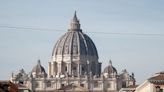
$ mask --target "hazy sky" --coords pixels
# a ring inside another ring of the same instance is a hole
[[[38,59],[41,59],[41,62],[47,71],[48,63],[50,60],[53,47],[58,39],[66,32],[69,27],[70,20],[73,16],[75,10],[77,11],[77,15],[80,20],[81,25],[83,32],[89,35],[92,39],[97,47],[99,56],[99,61],[103,63],[103,69],[108,63],[109,59],[111,59],[115,68],[120,72],[125,68],[130,73],[134,72],[137,82],[140,83],[151,76],[157,72],[164,71],[164,0],[96,0],[41,0],[0,0],[0,74],[0,80],[5,80],[9,79],[11,72],[16,72],[23,67],[28,74],[36,64]],[[149,34],[162,34],[160,35],[140,35],[106,34],[107,33],[126,33]],[[41,29],[46,30],[44,31],[35,30],[29,29],[7,28],[3,26],[16,27],[20,27]],[[49,29],[60,30],[58,31],[46,31]],[[100,33],[92,33],[94,32],[102,32]]]

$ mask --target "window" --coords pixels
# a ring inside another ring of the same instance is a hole
[[[83,65],[82,67],[82,71],[84,71],[85,70]]]
[[[67,71],[67,67],[65,67],[65,71]]]
[[[39,88],[39,83],[37,81],[35,84],[36,89],[37,88]]]
[[[19,80],[19,83],[22,84],[23,84],[23,81]]]
[[[61,84],[61,87],[64,87],[64,84]]]
[[[68,44],[65,45],[64,54],[68,54],[69,52],[68,53],[69,49]]]
[[[111,86],[110,82],[109,84],[108,82],[107,87],[110,88]]]
[[[95,88],[99,87],[99,85],[98,81],[96,81],[95,80],[94,85]]]
[[[160,86],[156,86],[156,92],[163,92],[163,89],[160,88]]]
[[[77,68],[75,67],[73,67],[73,72],[72,72],[74,77],[77,77]]]
[[[73,67],[73,70],[76,70],[76,67]]]
[[[163,92],[163,89],[160,89],[160,92]]]
[[[84,84],[80,84],[81,87],[84,87]]]
[[[47,81],[47,87],[51,87],[51,82],[49,81]]]
[[[126,88],[126,82],[122,82],[122,87],[125,88]]]

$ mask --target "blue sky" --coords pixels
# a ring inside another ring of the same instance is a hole
[[[11,72],[15,72],[24,67],[27,73],[31,71],[33,66],[35,66],[37,62],[37,59],[41,59],[41,63],[45,68],[47,70],[48,63],[50,60],[53,47],[55,43],[61,35],[65,33],[69,27],[70,20],[73,16],[75,10],[77,11],[77,15],[80,20],[81,25],[83,32],[89,35],[95,43],[97,47],[99,55],[99,61],[103,63],[103,69],[108,63],[110,58],[119,73],[123,69],[127,69],[129,73],[134,72],[137,82],[140,83],[151,76],[157,72],[164,71],[164,36],[154,35],[129,35],[107,34],[102,33],[127,33],[150,34],[164,34],[164,5],[163,7],[164,1],[162,0],[99,0],[95,1],[95,0],[44,0],[0,0],[0,63],[1,71],[0,80],[5,80],[9,79]],[[49,29],[53,29],[60,30],[62,31],[41,31],[24,29],[5,28],[1,26],[8,26],[34,28]],[[94,32],[103,32],[101,33],[92,33]]]

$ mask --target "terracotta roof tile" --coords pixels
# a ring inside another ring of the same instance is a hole
[[[164,73],[162,72],[163,73],[159,73],[159,74],[148,79],[148,81],[154,84],[164,84]]]
[[[131,85],[126,88],[135,88],[139,86],[137,85]]]

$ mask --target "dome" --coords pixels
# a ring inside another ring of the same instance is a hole
[[[109,65],[109,67],[108,65],[105,69],[104,67],[104,73],[108,73],[109,74],[113,73],[117,73],[117,71],[115,67]]]
[[[63,35],[57,42],[55,46],[53,51],[52,56],[61,55],[85,55],[94,56],[98,57],[97,50],[93,42],[90,38],[90,37],[85,34],[81,31],[69,31]]]
[[[56,43],[53,49],[52,54],[51,60],[49,63],[48,72],[48,76],[58,77],[58,76],[62,75],[68,76],[66,75],[77,77],[81,77],[79,76],[84,75],[90,72],[92,72],[93,75],[99,75],[101,72],[101,64],[102,63],[98,62],[98,55],[96,47],[94,43],[90,37],[84,33],[83,32],[80,27],[80,23],[76,15],[76,11],[73,18],[71,21],[70,26],[67,32],[62,36],[59,39]]]
[[[102,73],[109,73],[107,74],[116,73],[117,75],[117,71],[116,68],[112,66],[112,61],[110,59],[110,64],[106,67],[104,68],[104,72]]]
[[[90,37],[83,33],[81,29],[80,28],[79,20],[77,19],[76,14],[76,12],[72,20],[70,25],[70,29],[62,36],[60,38],[55,45],[52,53],[52,57],[53,55],[54,57],[59,55],[60,56],[70,55],[75,56],[83,55],[86,56],[90,56],[97,57],[98,59],[98,55],[97,50],[95,45],[91,39]]]
[[[36,66],[34,66],[31,72],[34,78],[35,77],[46,77],[47,75],[43,66],[42,67],[39,59],[38,62]]]

